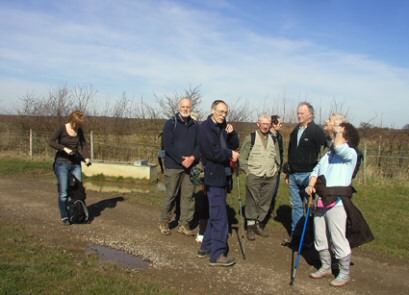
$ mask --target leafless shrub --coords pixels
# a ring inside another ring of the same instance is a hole
[[[187,98],[191,99],[192,103],[192,109],[200,114],[198,115],[201,116],[200,109],[199,109],[202,99],[202,95],[200,91],[199,86],[194,87],[196,88],[190,88],[182,94],[180,94],[175,91],[173,96],[166,96],[160,97],[154,94],[155,99],[159,106],[159,115],[163,118],[169,118],[175,115],[178,111],[178,104],[182,98]]]

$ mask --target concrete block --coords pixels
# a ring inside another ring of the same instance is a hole
[[[146,180],[151,181],[157,181],[157,164],[151,164],[141,165],[137,166],[129,163],[111,162],[96,162],[98,161],[92,163],[92,165],[88,167],[85,165],[82,166],[82,169],[85,176],[89,177],[101,174],[110,177],[122,177],[126,178],[128,177],[136,179]]]

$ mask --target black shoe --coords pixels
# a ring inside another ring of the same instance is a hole
[[[222,254],[223,255],[220,255],[218,259],[215,261],[214,262],[210,261],[209,264],[211,266],[219,266],[228,267],[234,265],[236,261],[235,260],[234,258],[228,258]]]
[[[283,239],[281,243],[282,246],[285,247],[289,247],[292,243],[292,242],[291,238],[287,239]]]
[[[248,225],[247,228],[246,236],[248,240],[253,241],[255,240],[255,225]]]
[[[256,223],[255,228],[255,233],[260,236],[264,237],[268,237],[268,235],[260,225],[259,223]]]
[[[197,252],[197,257],[200,258],[204,258],[210,255],[210,251],[205,250],[201,249]]]
[[[67,226],[72,224],[71,223],[69,219],[70,218],[65,217],[67,218],[64,218],[61,219],[63,223],[63,225]]]

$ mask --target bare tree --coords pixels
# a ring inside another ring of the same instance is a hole
[[[182,98],[189,98],[192,102],[192,109],[199,113],[199,117],[201,114],[199,109],[202,99],[202,95],[199,88],[201,86],[197,86],[192,89],[191,87],[182,94],[180,94],[175,91],[173,96],[166,96],[160,97],[154,94],[155,99],[159,106],[159,111],[160,115],[164,118],[168,118],[174,116],[178,111],[178,104]]]
[[[240,99],[233,104],[234,105],[229,105],[229,118],[228,116],[229,121],[234,122],[247,122],[252,121],[253,114],[256,112],[254,109],[252,110],[249,103],[247,101],[243,103],[240,103]]]
[[[97,92],[93,87],[91,84],[87,86],[79,86],[79,85],[72,90],[72,99],[75,103],[74,108],[76,110],[82,111],[82,112],[86,113],[89,104],[90,104],[97,93]]]
[[[348,117],[349,109],[350,108],[345,108],[344,104],[338,104],[334,98],[331,105],[331,106],[329,109],[328,119],[332,114],[340,114],[346,116],[344,117]]]

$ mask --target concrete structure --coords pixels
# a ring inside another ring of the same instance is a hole
[[[86,165],[82,165],[84,175],[88,177],[98,175],[103,175],[109,177],[121,177],[128,178],[141,179],[151,181],[157,181],[158,176],[157,173],[157,164],[147,164],[147,160],[141,160],[134,163],[108,162],[105,161],[101,162],[96,161],[91,163],[93,164],[88,167]]]

